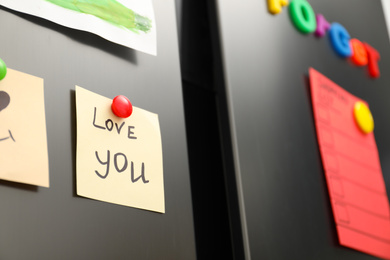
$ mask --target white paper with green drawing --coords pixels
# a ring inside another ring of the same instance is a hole
[[[70,28],[86,31],[96,34],[108,40],[149,54],[156,55],[156,27],[153,9],[152,0],[0,0],[0,4],[8,8],[21,12],[40,17]]]

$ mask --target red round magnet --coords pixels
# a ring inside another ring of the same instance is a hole
[[[131,102],[130,103],[129,99],[122,95],[117,95],[113,100],[111,107],[112,110],[115,115],[122,118],[126,118],[130,116],[131,115],[133,110]]]

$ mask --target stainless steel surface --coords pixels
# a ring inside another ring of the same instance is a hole
[[[390,46],[380,1],[360,0],[328,1],[308,0],[315,12],[323,14],[329,22],[340,22],[352,36],[370,44],[380,52],[381,58],[379,64],[382,74],[379,79],[373,80],[367,75],[366,68],[359,68],[352,65],[346,60],[339,58],[331,48],[328,37],[318,39],[313,34],[303,35],[293,25],[286,7],[279,15],[271,15],[267,8],[267,1],[249,0],[240,1],[228,0],[219,0],[217,4],[225,82],[232,135],[232,140],[236,169],[236,176],[240,202],[244,243],[247,259],[374,259],[371,256],[339,246],[320,159],[313,119],[307,75],[309,67],[313,67],[350,92],[368,101],[375,118],[376,126],[375,134],[388,192],[390,188],[390,121],[388,116],[390,91]]]
[[[174,1],[153,1],[157,24],[158,57],[151,56],[115,44],[89,33],[72,30],[41,19],[0,8],[0,28],[1,32],[0,57],[6,62],[8,67],[43,78],[45,90],[45,101],[50,169],[50,189],[0,181],[0,259],[195,259],[195,249],[187,154],[177,40]],[[119,94],[126,95],[134,105],[158,114],[161,128],[163,153],[166,214],[161,214],[92,200],[76,196],[75,189],[75,166],[76,132],[74,88],[76,84],[99,94],[112,98]]]

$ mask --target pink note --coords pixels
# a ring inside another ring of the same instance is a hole
[[[354,104],[358,101],[366,102],[349,93],[314,69],[310,68],[309,73],[312,102],[318,142],[324,169],[339,240],[340,244],[381,258],[390,259],[390,208],[381,169],[379,157],[375,140],[373,133],[365,134],[360,130],[355,122],[353,111]]]

